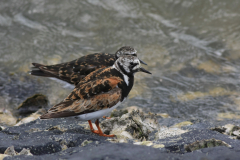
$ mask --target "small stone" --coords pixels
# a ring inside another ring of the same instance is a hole
[[[236,130],[238,131],[233,131],[233,135],[238,136],[240,136],[240,130]]]
[[[64,151],[65,150],[69,148],[65,145],[61,145],[62,151]]]
[[[0,126],[0,131],[4,130],[6,128],[4,126]]]
[[[138,145],[152,146],[153,144],[153,142],[149,141],[144,141],[142,142],[136,142],[133,144]]]
[[[18,153],[14,150],[14,146],[12,146],[8,147],[5,151],[4,154],[12,156],[16,156]]]
[[[170,116],[166,113],[157,113],[157,116],[159,116],[163,118],[170,118]]]
[[[181,122],[174,125],[169,128],[180,128],[184,126],[192,125],[193,123],[189,121],[183,121],[185,122]]]
[[[165,127],[161,127],[157,133],[155,135],[156,139],[163,139],[169,137],[171,137],[183,134],[184,133],[188,132],[187,130],[183,130],[178,128],[171,128]]]
[[[153,145],[153,148],[164,148],[166,146],[163,144],[157,144]]]
[[[234,125],[232,124],[227,124],[222,127],[227,129],[224,131],[228,134],[231,133],[234,127]]]
[[[29,149],[27,149],[23,148],[21,152],[20,151],[19,155],[31,155],[32,157],[32,154]]]
[[[83,147],[93,142],[93,141],[84,140],[81,144],[82,148]]]

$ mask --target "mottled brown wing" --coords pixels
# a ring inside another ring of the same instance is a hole
[[[40,118],[44,119],[70,116],[82,114],[96,111],[100,109],[104,109],[112,107],[114,105],[121,100],[122,95],[121,94],[122,92],[120,88],[117,88],[117,85],[122,82],[121,78],[112,76],[114,77],[102,79],[97,79],[77,86],[69,95],[65,100],[51,108],[48,112],[40,117]]]
[[[54,77],[60,79],[69,83],[77,85],[85,76],[94,71],[98,69],[107,67],[113,65],[115,61],[114,55],[109,54],[105,53],[94,53],[96,54],[91,54],[69,62],[53,65],[44,65],[36,63],[32,63],[34,67],[33,68],[30,72],[31,75],[49,77]]]
[[[108,92],[99,94],[91,97],[91,98],[86,99],[70,100],[66,100],[58,104],[53,107],[45,114],[40,117],[42,119],[56,118],[63,117],[74,116],[89,113],[100,110],[110,108],[117,104],[121,99],[122,95],[122,92],[120,88],[114,88]]]
[[[89,81],[85,82],[87,83],[82,83],[82,82],[79,84],[77,86],[69,95],[64,101],[67,100],[73,100],[82,99],[86,99],[98,94],[107,92],[115,88],[116,88],[117,85],[123,81],[121,78],[114,76],[112,77],[111,77],[103,79],[97,79]],[[87,78],[86,76],[85,80]]]

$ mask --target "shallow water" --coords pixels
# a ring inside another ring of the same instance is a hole
[[[123,106],[135,105],[143,108],[147,111],[153,111],[159,113],[167,113],[173,117],[196,119],[216,119],[220,120],[226,118],[240,119],[240,74],[239,70],[240,66],[240,1],[234,0],[228,2],[224,0],[211,0],[207,1],[191,0],[143,0],[137,1],[117,0],[99,1],[91,0],[73,1],[61,0],[31,0],[6,0],[0,2],[0,99],[2,107],[14,109],[26,98],[35,93],[42,93],[48,96],[52,106],[67,96],[71,89],[52,79],[31,76],[27,74],[31,66],[31,61],[46,64],[52,64],[69,61],[88,54],[98,52],[106,52],[113,53],[122,46],[129,45],[137,48],[139,57],[148,64],[145,68],[152,72],[152,76],[141,73],[136,75],[135,86]]]

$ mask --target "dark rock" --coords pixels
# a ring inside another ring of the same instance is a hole
[[[36,94],[28,98],[18,106],[18,113],[19,115],[23,115],[25,116],[27,115],[35,112],[42,108],[47,110],[48,104],[48,100],[46,96],[41,94]]]
[[[212,131],[208,129],[197,129],[195,128],[191,130],[186,130],[186,132],[179,135],[168,137],[161,139],[157,140],[157,141],[165,146],[164,149],[168,152],[180,153],[182,154],[191,151],[196,150],[201,151],[203,147],[204,148],[220,146],[222,145],[230,147],[229,149],[235,149],[240,148],[240,145],[239,140],[235,140],[230,138],[227,136],[222,134],[215,131]],[[194,149],[189,149],[189,147],[195,145],[193,144],[198,144],[198,146]],[[219,144],[217,143],[220,142]]]
[[[209,129],[213,124],[202,123],[181,127],[176,129],[176,132],[181,131],[181,133],[174,136],[170,134],[161,139],[157,138],[161,131],[151,133],[156,136],[150,135],[152,141],[146,141],[141,144],[150,144],[150,146],[134,145],[136,139],[128,143],[111,143],[108,138],[99,136],[90,132],[89,129],[84,129],[84,126],[88,123],[79,121],[77,118],[72,117],[66,118],[44,120],[39,119],[19,126],[10,127],[0,131],[0,153],[3,153],[8,147],[13,146],[16,152],[19,152],[27,147],[34,156],[24,155],[8,156],[3,159],[6,160],[41,160],[64,159],[82,159],[86,160],[105,159],[150,159],[160,159],[183,160],[187,159],[192,160],[200,160],[204,159],[215,160],[223,160],[227,159],[232,160],[239,158],[240,154],[240,141],[236,139],[232,139],[227,135]],[[170,127],[169,132],[175,129]],[[108,122],[112,120],[104,120]]]
[[[61,151],[67,147],[73,147],[81,145],[84,140],[99,141],[99,143],[105,143],[107,138],[98,136],[92,133],[88,130],[82,129],[84,128],[78,124],[82,123],[75,118],[62,118],[58,119],[42,120],[39,119],[23,125],[11,127],[5,129],[0,132],[0,153],[4,153],[5,150],[10,146],[14,146],[15,150],[19,152],[24,148],[29,148],[31,153],[35,155],[49,154]],[[63,145],[63,140],[65,142]]]

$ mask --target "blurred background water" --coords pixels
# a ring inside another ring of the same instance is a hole
[[[85,55],[98,52],[104,52],[113,53],[122,46],[129,45],[136,49],[140,58],[148,64],[145,68],[151,71],[153,75],[140,73],[136,75],[135,84],[127,100],[121,107],[138,106],[147,111],[158,113],[166,113],[173,117],[177,117],[193,119],[240,119],[240,40],[240,0],[234,0],[229,1],[223,0],[135,0],[131,1],[125,0],[46,0],[0,0],[0,108],[5,108],[13,110],[26,98],[36,93],[41,93],[48,96],[51,106],[61,101],[73,90],[57,81],[41,77],[36,77],[28,75],[32,62],[47,64],[53,64],[70,61]]]

